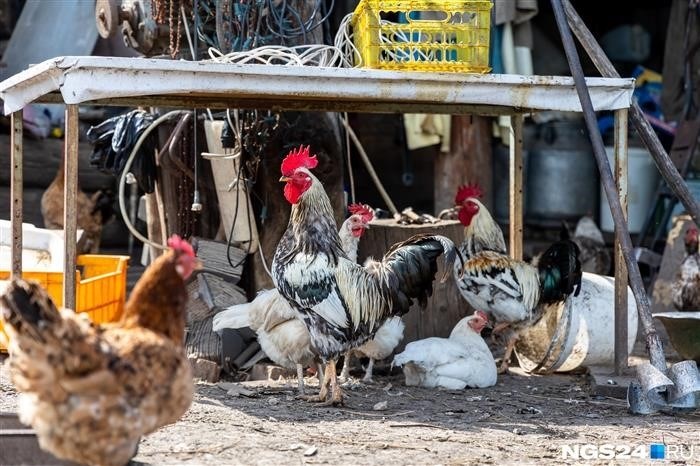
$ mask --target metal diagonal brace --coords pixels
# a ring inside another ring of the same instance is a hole
[[[598,129],[590,96],[585,81],[578,53],[571,32],[566,21],[562,0],[551,0],[557,24],[575,83],[597,163],[614,222],[618,243],[629,273],[629,280],[637,305],[639,316],[646,335],[646,342],[650,357],[650,363],[663,373],[666,373],[666,361],[659,337],[653,325],[649,301],[646,295],[638,266],[632,254],[633,247],[628,228],[613,179],[613,175],[607,159],[601,135]],[[619,286],[625,284],[615,284]]]

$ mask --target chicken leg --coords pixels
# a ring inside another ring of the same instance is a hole
[[[350,370],[352,354],[352,350],[350,350],[345,354],[343,366],[341,373],[339,377],[342,381],[348,381],[350,377]]]
[[[362,379],[364,383],[372,384],[374,382],[372,378],[374,362],[374,358],[369,358],[369,361],[367,367],[365,371],[365,375]]]
[[[320,389],[318,395],[300,395],[296,398],[309,402],[325,402],[328,396],[328,388],[330,381],[329,379],[330,375],[330,366],[331,362],[329,362],[323,372],[323,376],[322,381],[320,378]]]
[[[330,360],[327,364],[325,370],[324,369],[323,381],[318,395],[299,396],[298,398],[311,402],[321,403],[327,406],[331,405],[335,406],[343,404],[343,394],[337,379],[336,370],[336,360]],[[330,388],[331,396],[329,399],[329,389]]]
[[[326,405],[331,406],[339,406],[343,405],[343,392],[338,380],[336,373],[335,360],[329,362],[328,370],[332,371],[330,375],[331,394],[331,398],[324,403]]]
[[[298,390],[300,395],[304,395],[305,394],[304,381],[304,369],[302,365],[300,364],[296,364],[297,375],[298,379]]]
[[[515,343],[518,337],[516,333],[512,332],[507,341],[507,343],[503,358],[498,370],[498,374],[504,374],[508,372],[509,365],[509,361],[513,352]]]
[[[498,343],[496,340],[496,336],[499,335],[506,329],[510,326],[510,323],[506,322],[501,322],[493,327],[491,335],[491,341],[494,343]]]

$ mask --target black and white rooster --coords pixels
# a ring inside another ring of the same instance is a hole
[[[372,337],[387,318],[407,313],[415,299],[424,306],[432,291],[432,283],[437,270],[437,258],[444,253],[447,271],[453,265],[458,253],[452,241],[442,236],[418,235],[393,246],[380,261],[367,261],[363,267],[348,259],[341,246],[330,202],[321,182],[309,171],[318,165],[316,157],[310,155],[309,146],[290,151],[282,163],[280,181],[285,183],[284,196],[292,205],[289,224],[277,247],[272,266],[273,280],[280,293],[300,315],[310,334],[312,349],[327,364],[319,395],[305,399],[330,404],[343,404],[343,394],[337,379],[335,366],[337,358],[349,349],[359,346]]]

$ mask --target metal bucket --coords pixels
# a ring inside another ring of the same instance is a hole
[[[551,308],[538,323],[521,332],[515,348],[520,366],[529,372],[547,373],[569,371],[582,366],[614,364],[614,278],[587,273],[583,273],[581,292],[577,297],[571,296],[560,306]],[[636,304],[631,291],[628,286],[628,351],[632,351],[637,333],[637,315]]]
[[[528,172],[526,184],[527,197],[525,218],[528,223],[539,223],[546,224],[558,222],[562,219],[576,219],[587,214],[594,214],[598,206],[598,173],[590,142],[582,120],[560,120],[546,123],[539,126],[528,160]]]

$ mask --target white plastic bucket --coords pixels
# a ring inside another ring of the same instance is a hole
[[[614,365],[614,278],[587,273],[583,273],[581,290],[578,297],[570,296],[565,303],[557,308],[552,308],[537,324],[522,331],[516,344],[516,353],[521,367],[530,372],[566,372],[582,366]],[[637,312],[635,300],[628,286],[628,351],[631,352],[637,335]]]
[[[628,227],[631,233],[640,233],[651,205],[659,178],[658,172],[648,151],[644,148],[628,147]],[[602,231],[614,232],[614,224],[606,196],[601,184],[600,205],[600,223]],[[609,163],[613,168],[614,160],[614,151],[612,147],[605,147]]]

